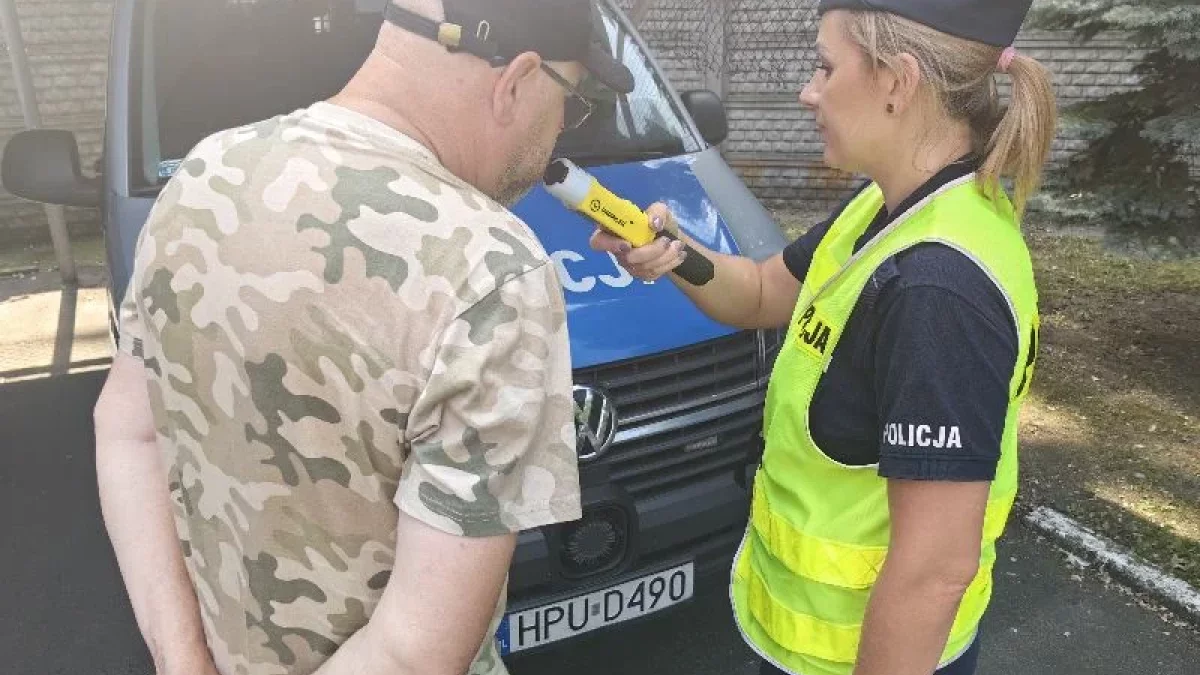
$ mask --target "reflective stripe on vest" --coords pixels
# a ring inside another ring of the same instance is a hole
[[[987,273],[1008,302],[1019,336],[1017,360],[1010,385],[1010,400],[996,477],[992,484],[985,517],[979,572],[964,595],[941,662],[946,664],[969,646],[990,600],[996,539],[1003,533],[1017,490],[1017,418],[1031,378],[1037,326],[1037,300],[1030,259],[1009,201],[1002,193],[994,202],[983,195],[972,175],[946,185],[895,220],[856,253],[853,247],[885,203],[877,185],[869,186],[843,210],[817,248],[802,288],[789,332],[771,377],[764,423],[766,450],[755,481],[750,522],[733,570],[731,594],[738,625],[753,648],[780,667],[802,675],[851,675],[869,594],[886,559],[890,534],[886,480],[878,476],[878,467],[845,467],[827,456],[814,444],[808,425],[809,405],[863,288],[879,265],[899,252],[921,243],[938,242],[962,252]]]
[[[861,634],[861,624],[838,624],[793,610],[771,597],[763,576],[752,568],[749,556],[739,555],[735,575],[736,583],[745,585],[745,603],[750,614],[776,645],[787,646],[796,644],[796,636],[803,636],[803,653],[834,663],[853,664],[857,655]],[[989,563],[981,568],[965,593],[961,605],[966,611],[960,611],[956,617],[950,634],[963,634],[973,636],[990,599],[992,585],[991,578],[993,565]],[[967,645],[950,654],[959,654]]]

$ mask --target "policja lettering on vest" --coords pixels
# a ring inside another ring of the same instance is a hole
[[[832,333],[830,327],[823,318],[817,316],[815,307],[809,307],[800,318],[797,329],[797,338],[824,357],[827,353]]]
[[[907,447],[962,448],[961,433],[958,426],[937,426],[937,435],[933,435],[933,428],[926,424],[920,424],[888,423],[885,428],[884,441],[892,446]]]

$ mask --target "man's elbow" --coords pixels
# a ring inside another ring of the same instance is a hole
[[[387,661],[390,672],[396,675],[464,675],[471,665],[471,657],[464,659],[442,645],[418,644],[407,636],[412,633],[381,615],[377,612],[362,629],[364,639],[369,643],[368,649]]]
[[[105,385],[92,411],[93,428],[98,450],[117,444],[122,445],[132,443],[144,445],[153,444],[157,439],[149,404],[145,397],[137,398],[133,392],[122,391],[122,388]]]
[[[153,440],[153,436],[148,440],[145,433],[138,433],[132,428],[126,406],[122,406],[120,401],[116,400],[111,391],[106,391],[101,394],[94,407],[92,415],[97,452],[101,452],[124,442]]]

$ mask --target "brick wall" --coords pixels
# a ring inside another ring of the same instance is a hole
[[[823,208],[838,200],[853,180],[821,166],[820,141],[810,116],[799,107],[795,97],[813,66],[813,0],[655,0],[641,30],[678,89],[708,88],[719,92],[726,101],[730,119],[730,136],[723,148],[728,160],[762,199],[772,205]],[[86,168],[98,157],[103,119],[107,45],[112,0],[16,0],[45,126],[77,131]],[[1042,61],[1054,72],[1059,98],[1065,104],[1125,88],[1137,82],[1130,71],[1137,58],[1124,41],[1112,37],[1081,46],[1071,44],[1064,34],[1031,31],[1020,36],[1018,48]],[[0,193],[0,229],[44,236],[45,222],[40,208]],[[0,145],[23,126],[6,51],[0,53]],[[1082,143],[1063,133],[1055,145],[1056,160]],[[75,228],[94,226],[95,214],[85,210],[70,211]],[[619,0],[627,10],[636,1]]]
[[[641,23],[641,31],[650,43],[657,59],[674,86],[681,91],[708,87],[711,79],[720,77],[721,66],[718,52],[712,49],[711,45],[719,45],[725,29],[721,15],[713,12],[708,4],[694,0],[653,0],[652,9]],[[628,10],[633,6],[635,0],[622,0],[618,3]]]
[[[44,127],[69,129],[77,134],[85,172],[89,174],[100,153],[105,100],[106,66],[112,0],[16,0],[16,6]],[[48,238],[42,207],[15,198],[0,190],[0,232],[22,238]],[[13,134],[25,128],[6,45],[0,52],[0,147]],[[74,230],[94,228],[98,218],[93,210],[68,209],[68,218]]]
[[[714,60],[723,66],[719,82],[730,120],[730,136],[722,148],[725,156],[761,199],[772,205],[826,208],[837,202],[854,180],[824,167],[820,161],[821,141],[811,115],[798,106],[797,95],[815,66],[816,17],[813,0],[692,0],[686,3],[658,0],[644,25],[642,32],[684,90],[705,79],[697,71],[712,68]],[[1030,30],[1018,37],[1017,49],[1041,61],[1052,71],[1060,104],[1065,105],[1128,88],[1139,80],[1131,71],[1139,57],[1120,36],[1098,38],[1084,46],[1072,43],[1069,34]],[[677,4],[689,4],[688,16],[718,16],[726,22],[722,41],[713,40],[710,32],[695,33],[691,40],[672,20],[681,14]],[[1064,131],[1054,144],[1053,161],[1058,163],[1085,143]],[[1002,97],[1008,95],[1006,78],[1000,77]]]

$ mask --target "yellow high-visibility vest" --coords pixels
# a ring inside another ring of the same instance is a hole
[[[974,173],[946,185],[885,228],[856,254],[853,248],[885,203],[879,186],[871,184],[844,209],[818,247],[802,287],[791,325],[770,380],[764,423],[765,453],[754,483],[750,523],[733,567],[731,592],[737,624],[749,644],[780,669],[801,675],[851,675],[857,656],[868,598],[888,552],[890,525],[886,479],[879,477],[877,466],[849,467],[826,456],[811,438],[809,416],[813,395],[862,291],[874,271],[887,259],[918,244],[932,242],[948,245],[965,254],[989,275],[1007,300],[1020,338],[996,478],[992,483],[985,518],[978,575],[966,590],[941,660],[944,666],[970,647],[990,599],[996,540],[1002,535],[1018,488],[1017,433],[1019,408],[1029,388],[1037,347],[1037,295],[1030,257],[1010,202],[1001,192],[994,201],[982,194]]]

